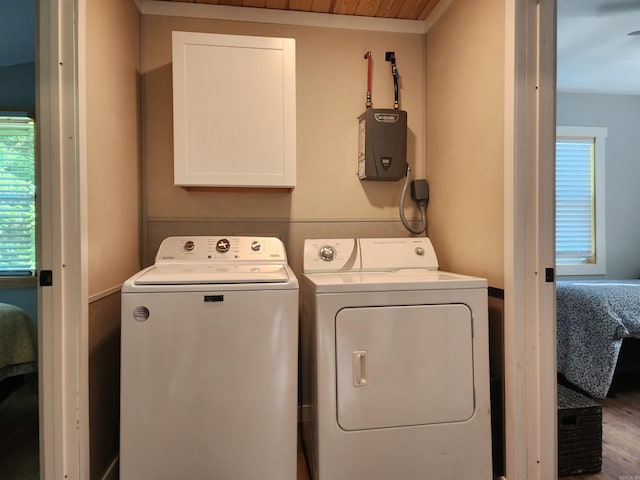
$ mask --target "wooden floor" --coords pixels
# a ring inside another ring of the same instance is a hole
[[[636,380],[626,384],[623,382],[614,386],[614,395],[598,402],[602,404],[603,424],[603,450],[602,471],[596,474],[586,474],[562,477],[563,480],[640,480],[640,384],[636,376]]]
[[[617,385],[613,396],[599,401],[603,408],[603,456],[601,472],[594,474],[586,474],[562,477],[561,480],[640,480],[640,377],[636,377],[636,381],[626,384],[622,383]],[[299,437],[298,444],[298,480],[310,480],[307,465]]]
[[[38,449],[38,397],[37,392],[22,389],[13,392],[0,403],[0,480],[39,480]],[[297,480],[310,480],[308,469],[301,440],[299,435],[298,442],[297,469]]]
[[[38,393],[32,389],[22,388],[10,394],[0,405],[0,480],[39,480],[38,430]]]
[[[297,465],[297,480],[310,480],[310,477],[306,460],[301,440],[301,436],[299,432],[298,437],[298,442]]]
[[[603,406],[603,467],[600,473],[562,477],[563,480],[640,480],[640,382],[632,386],[618,386],[614,396],[600,401]],[[38,479],[37,460],[37,394],[17,392],[0,404],[0,478],[4,480],[15,480]],[[298,439],[298,450],[297,480],[310,480],[307,464],[300,439]]]

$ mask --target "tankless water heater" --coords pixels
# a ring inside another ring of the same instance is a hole
[[[361,180],[399,180],[407,175],[407,112],[399,109],[398,80],[399,75],[395,60],[395,52],[386,52],[385,59],[390,62],[394,83],[394,109],[372,109],[371,94],[371,54],[369,50],[364,57],[368,62],[367,97],[366,105],[367,110],[360,115],[359,120],[358,175]]]
[[[397,180],[406,176],[407,164],[407,111],[395,109],[368,109],[359,116],[359,140],[358,163],[358,175],[360,179],[381,180]]]

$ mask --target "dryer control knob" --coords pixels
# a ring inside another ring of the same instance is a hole
[[[331,246],[322,246],[324,247],[320,248],[319,255],[322,260],[327,261],[331,261],[335,259],[336,252],[334,248]]]
[[[261,243],[258,241],[253,241],[251,244],[251,250],[254,251],[259,251],[261,248]]]
[[[417,255],[422,256],[426,253],[425,252],[424,248],[420,247],[416,247],[415,252]]]

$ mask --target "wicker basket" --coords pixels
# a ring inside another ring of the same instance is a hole
[[[558,476],[564,476],[587,473],[600,472],[602,464],[602,410],[599,404],[579,393],[558,384]]]

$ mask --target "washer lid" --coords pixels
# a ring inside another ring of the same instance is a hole
[[[183,264],[175,263],[173,264],[157,264],[142,272],[134,281],[134,285],[178,285],[201,284],[276,283],[285,283],[290,279],[285,265],[279,264],[205,264],[197,263]]]

